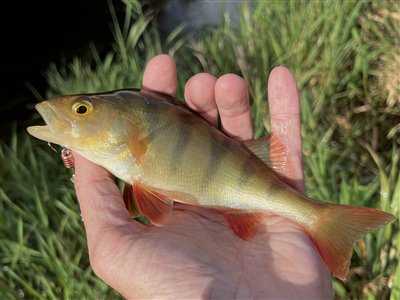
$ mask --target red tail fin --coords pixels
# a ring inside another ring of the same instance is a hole
[[[309,234],[312,240],[331,272],[337,277],[342,280],[346,280],[352,254],[353,244],[364,236],[368,231],[376,229],[394,220],[394,216],[388,213],[375,209],[370,208],[349,206],[333,204],[328,204],[322,211],[319,220],[309,230]]]

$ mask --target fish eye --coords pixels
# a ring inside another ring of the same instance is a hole
[[[80,100],[75,103],[74,104],[72,108],[75,113],[79,115],[84,115],[88,113],[92,110],[92,104],[88,101],[84,100]]]
[[[84,105],[80,105],[75,109],[76,113],[81,114],[85,114],[87,111],[87,107]]]

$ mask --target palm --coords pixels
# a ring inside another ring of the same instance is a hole
[[[116,244],[114,255],[121,256],[120,264],[114,266],[119,270],[120,278],[113,278],[126,289],[131,289],[138,296],[138,290],[143,291],[142,297],[149,298],[165,297],[186,298],[202,297],[209,298],[267,298],[311,298],[317,295],[322,299],[330,296],[330,279],[322,262],[308,238],[298,226],[286,219],[276,216],[270,216],[265,219],[265,225],[252,241],[244,241],[235,236],[220,213],[177,204],[172,217],[161,227],[150,227],[138,236],[133,234],[129,240],[124,239]],[[136,283],[132,282],[132,278],[141,278]]]

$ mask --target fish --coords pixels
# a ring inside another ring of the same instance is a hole
[[[27,127],[28,132],[36,138],[65,147],[103,167],[126,183],[123,193],[125,204],[134,217],[141,213],[154,225],[161,226],[171,214],[174,202],[214,209],[221,212],[232,229],[241,239],[250,240],[256,235],[263,218],[270,214],[282,216],[296,222],[308,236],[331,272],[339,279],[345,280],[348,273],[354,243],[359,240],[368,232],[379,228],[396,219],[393,215],[376,209],[316,201],[297,191],[279,174],[279,170],[291,168],[291,162],[282,155],[287,149],[276,134],[241,142],[226,135],[176,99],[160,93],[135,89],[124,89],[110,92],[61,96],[39,103],[35,107],[47,125]]]

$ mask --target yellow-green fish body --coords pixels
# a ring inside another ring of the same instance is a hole
[[[48,125],[27,128],[31,134],[41,139],[67,147],[109,170],[113,174],[133,187],[124,194],[125,199],[134,195],[140,211],[154,223],[159,224],[172,208],[172,201],[221,210],[236,233],[246,240],[255,235],[261,214],[272,213],[286,217],[298,223],[309,236],[332,272],[342,280],[347,276],[353,243],[364,235],[368,230],[377,228],[394,219],[392,215],[373,209],[323,203],[312,200],[299,193],[282,180],[272,168],[280,165],[266,165],[267,139],[240,143],[223,134],[187,108],[167,96],[134,90],[120,90],[108,93],[65,96],[38,104],[37,108]],[[271,135],[270,142],[280,143],[276,136]]]

